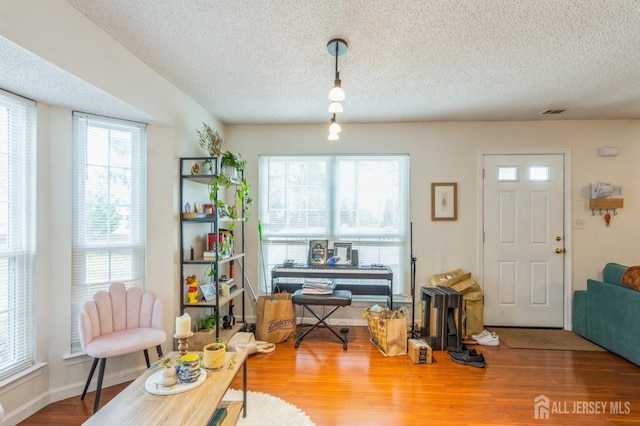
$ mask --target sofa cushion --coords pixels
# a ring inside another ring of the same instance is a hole
[[[621,280],[624,273],[628,268],[627,266],[616,263],[607,263],[603,269],[603,277],[602,281],[615,284],[621,284]]]
[[[572,330],[576,333],[584,337],[588,338],[587,331],[587,301],[588,296],[586,290],[574,290],[573,309],[573,326]]]
[[[622,283],[636,290],[640,291],[640,266],[630,266],[624,273],[622,277]]]

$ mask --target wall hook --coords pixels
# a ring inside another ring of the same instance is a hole
[[[615,209],[614,208],[613,213],[614,216],[618,214],[617,210]]]

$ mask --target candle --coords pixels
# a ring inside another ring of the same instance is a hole
[[[182,316],[176,317],[176,335],[181,337],[188,336],[191,330],[191,319],[188,313],[184,313]]]

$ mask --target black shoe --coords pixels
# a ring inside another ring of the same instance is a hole
[[[449,351],[449,353],[451,360],[459,364],[472,366],[480,368],[486,367],[486,362],[483,355],[477,353],[474,348],[470,350],[466,350],[454,351]]]
[[[446,350],[447,350],[448,353],[461,353],[469,350],[464,343],[461,346],[457,347],[448,346]]]

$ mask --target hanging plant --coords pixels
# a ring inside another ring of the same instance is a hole
[[[246,160],[241,160],[241,154],[228,151],[222,154],[221,163],[221,167],[232,167],[239,171],[244,170],[247,164]]]

